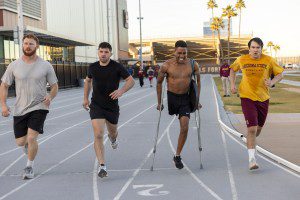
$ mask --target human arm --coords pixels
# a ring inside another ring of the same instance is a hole
[[[49,107],[52,100],[56,97],[58,90],[58,85],[59,84],[55,83],[50,86],[50,90],[49,94],[44,97],[44,101],[43,101],[46,106]]]
[[[202,107],[201,103],[200,102],[201,86],[200,72],[200,68],[197,62],[195,62],[194,72],[196,76],[197,82],[197,91],[199,95],[198,100],[198,108],[201,109]]]
[[[82,103],[83,108],[87,110],[88,112],[89,108],[90,103],[88,98],[89,98],[90,91],[92,86],[92,79],[88,77],[87,76],[84,82],[84,94],[83,105]]]
[[[163,103],[161,102],[162,92],[162,84],[164,80],[165,74],[167,71],[167,65],[168,64],[164,63],[158,72],[157,80],[157,84],[156,88],[157,92],[157,100],[158,104],[157,106],[157,110],[163,110],[164,106],[163,108]]]
[[[232,94],[236,94],[237,93],[236,84],[235,86],[236,78],[236,72],[232,69],[230,69],[230,80],[231,92]]]
[[[120,98],[121,96],[134,86],[135,83],[133,78],[134,77],[130,76],[125,79],[125,83],[123,87],[120,89],[116,90],[109,95],[113,100]]]
[[[276,77],[275,75],[273,79],[265,79],[265,84],[267,87],[271,87],[270,88],[278,82],[282,80],[283,78],[283,74],[281,73],[279,74],[276,75]]]
[[[3,82],[2,81],[0,88],[0,96],[1,100],[2,114],[3,117],[8,117],[10,114],[10,109],[7,105],[6,102],[8,93],[9,85]]]

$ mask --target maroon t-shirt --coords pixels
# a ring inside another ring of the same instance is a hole
[[[223,77],[228,77],[230,74],[230,69],[228,64],[223,64],[220,68],[220,76]]]

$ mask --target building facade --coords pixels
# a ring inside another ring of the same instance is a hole
[[[210,27],[210,26],[212,22],[212,18],[210,18],[210,21],[204,22],[203,23],[203,36],[206,37],[211,37],[213,32]],[[227,36],[228,30],[228,19],[223,19],[224,25],[224,29],[220,29],[220,35],[223,36]],[[230,35],[232,35],[232,25],[230,28]],[[215,32],[215,36],[217,36],[218,35],[217,31],[213,31]],[[231,21],[232,23],[232,20]]]
[[[128,20],[126,0],[23,0],[24,33],[34,33],[39,37],[41,45],[38,51],[39,55],[46,60],[53,61],[86,62],[93,62],[98,59],[97,54],[98,44],[103,41],[107,41],[111,43],[113,48],[113,59],[124,59],[128,58]],[[19,58],[19,45],[14,42],[14,38],[18,23],[17,12],[17,0],[0,0],[0,60],[13,60]]]

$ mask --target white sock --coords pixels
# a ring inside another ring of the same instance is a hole
[[[255,155],[256,149],[248,149],[249,161],[254,158],[255,160]]]
[[[27,165],[25,166],[29,167],[33,167],[34,161],[30,161],[28,158],[27,163]]]
[[[255,149],[248,149],[249,161],[254,158],[255,158]]]

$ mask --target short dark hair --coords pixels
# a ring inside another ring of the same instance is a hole
[[[35,40],[38,46],[39,44],[39,40],[34,34],[30,33],[31,34],[24,35],[22,40],[23,42],[26,38]]]
[[[175,44],[175,48],[182,47],[183,48],[187,48],[187,43],[186,42],[182,40],[178,40]]]
[[[111,53],[112,49],[112,46],[107,42],[101,42],[98,47],[98,49],[103,48],[101,49],[105,48],[108,48]]]
[[[248,48],[250,48],[252,41],[256,42],[257,43],[261,46],[262,49],[263,47],[263,42],[260,38],[256,37],[254,38],[252,38],[248,43]]]

